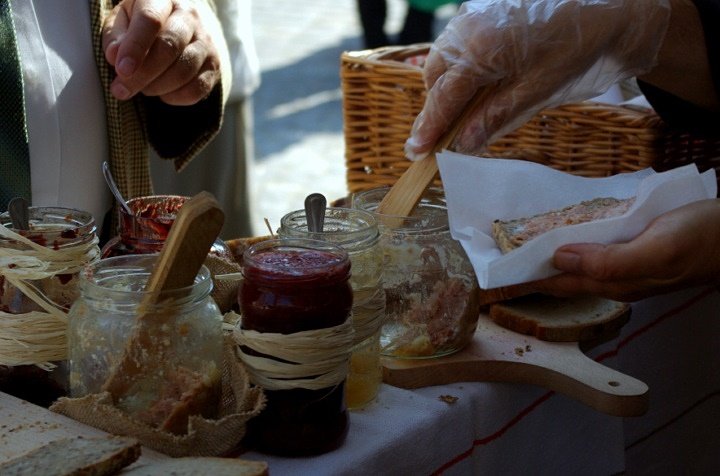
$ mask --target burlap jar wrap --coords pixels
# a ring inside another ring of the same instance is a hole
[[[210,272],[213,280],[213,288],[211,295],[219,307],[221,312],[225,313],[231,310],[237,301],[237,296],[240,279],[241,266],[236,262],[232,262],[219,256],[212,255],[208,255],[204,263]]]
[[[258,414],[264,409],[266,400],[261,388],[251,386],[244,366],[236,357],[232,338],[227,336],[224,345],[224,361],[222,379],[221,407],[217,419],[211,420],[198,416],[190,416],[188,423],[188,432],[182,436],[157,429],[135,419],[113,405],[110,393],[92,394],[79,398],[60,398],[49,409],[112,434],[137,438],[144,446],[173,457],[192,456],[222,456],[238,448],[245,433],[247,421]]]

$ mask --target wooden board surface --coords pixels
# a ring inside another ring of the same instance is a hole
[[[564,394],[604,413],[619,416],[638,416],[644,414],[648,407],[648,386],[641,381],[605,366],[586,356],[575,342],[546,342],[530,336],[522,335],[506,329],[491,321],[486,314],[481,314],[473,341],[460,352],[445,357],[430,359],[397,359],[383,358],[383,379],[385,383],[402,388],[413,388],[467,381],[522,383],[537,385]]]

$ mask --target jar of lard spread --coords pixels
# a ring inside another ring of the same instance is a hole
[[[471,341],[479,317],[478,286],[474,271],[461,245],[450,236],[446,206],[442,190],[432,189],[427,191],[411,216],[407,217],[390,216],[377,213],[377,207],[389,189],[385,187],[357,193],[353,197],[353,207],[373,213],[378,221],[381,235],[380,244],[384,257],[383,285],[386,293],[386,320],[381,330],[381,351],[384,355],[400,358],[422,358],[442,356],[458,351]]]
[[[137,316],[141,312],[168,318],[151,331],[147,351],[150,356],[156,355],[156,369],[143,379],[138,391],[127,395],[116,402],[117,407],[152,426],[175,432],[183,432],[169,416],[174,413],[182,416],[191,406],[207,417],[212,417],[218,409],[222,366],[222,316],[215,302],[210,296],[212,281],[208,268],[202,266],[192,286],[162,292],[153,306],[139,306],[147,294],[144,289],[158,255],[144,254],[123,256],[103,259],[88,267],[81,277],[80,285],[81,295],[70,310],[68,335],[69,355],[70,391],[72,398],[100,392],[109,376],[123,356],[130,338],[134,335]],[[162,359],[159,353],[162,347]]]
[[[265,390],[268,405],[259,415],[248,421],[247,444],[263,452],[292,456],[320,454],[338,448],[347,436],[348,416],[344,395],[348,364],[352,347],[353,331],[350,316],[353,295],[349,282],[351,266],[347,251],[327,242],[302,239],[275,239],[257,243],[246,250],[243,257],[243,280],[239,292],[241,318],[234,332],[240,357],[246,365],[251,381]]]
[[[46,407],[59,397],[67,393],[65,361],[67,357],[67,342],[66,338],[67,312],[79,295],[78,276],[84,266],[97,260],[100,254],[94,219],[90,213],[74,209],[55,207],[29,207],[29,230],[12,229],[10,216],[7,212],[0,215],[0,318],[0,391]]]
[[[123,207],[120,207],[120,230],[119,235],[112,238],[106,243],[102,250],[102,258],[135,254],[159,253],[164,244],[179,209],[188,198],[183,196],[163,195],[153,195],[134,198],[126,201],[133,214],[128,214]],[[210,253],[232,261],[232,254],[222,240],[217,239],[212,247]]]
[[[308,238],[334,243],[347,251],[351,260],[352,271],[350,281],[353,291],[353,302],[352,313],[354,332],[354,343],[346,385],[346,403],[350,410],[362,408],[376,397],[382,380],[379,349],[380,328],[385,318],[385,298],[382,286],[382,255],[379,245],[379,232],[376,221],[372,214],[362,210],[341,208],[325,208],[324,224],[322,232],[309,232],[305,210],[294,211],[282,217],[278,236],[283,237]]]

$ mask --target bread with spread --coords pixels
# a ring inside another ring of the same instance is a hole
[[[559,209],[553,210],[528,217],[524,217],[508,220],[494,220],[492,227],[492,234],[498,246],[503,253],[508,253],[540,235],[556,228],[619,216],[627,212],[634,202],[635,198],[618,199],[611,197],[604,197],[585,201]]]

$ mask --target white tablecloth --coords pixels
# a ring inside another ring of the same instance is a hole
[[[536,386],[494,383],[462,383],[408,390],[383,385],[377,399],[364,410],[351,413],[350,432],[344,445],[338,450],[313,458],[282,458],[248,452],[240,457],[268,461],[271,475],[404,475],[449,474],[535,475],[692,474],[720,474],[720,293],[714,289],[697,289],[635,303],[631,319],[617,339],[591,351],[592,358],[645,382],[650,388],[649,408],[645,416],[624,418],[605,415],[567,397]],[[15,456],[23,451],[69,435],[94,435],[102,432],[0,393],[0,462]],[[164,457],[144,449],[145,461]],[[454,404],[446,403],[440,396],[458,397]]]
[[[312,458],[281,458],[250,452],[240,457],[268,461],[272,475],[299,474],[374,474],[559,474],[610,475],[625,471],[629,474],[708,474],[720,470],[720,293],[713,289],[695,289],[635,303],[631,319],[619,338],[593,350],[591,355],[605,365],[617,369],[646,383],[650,389],[649,411],[641,417],[623,418],[605,415],[569,398],[535,386],[493,383],[463,383],[408,390],[383,385],[377,399],[362,411],[351,412],[350,432],[344,445],[336,451]],[[445,394],[459,398],[450,405],[439,398]]]

